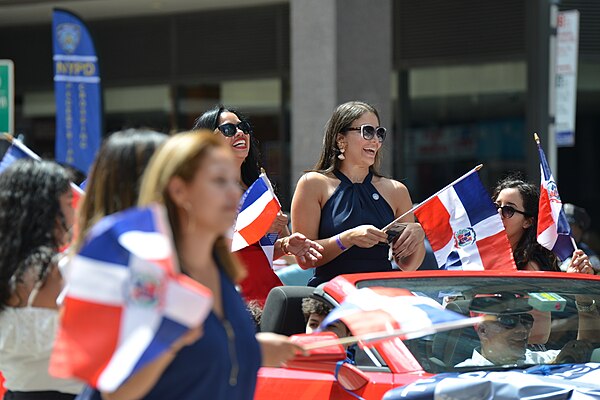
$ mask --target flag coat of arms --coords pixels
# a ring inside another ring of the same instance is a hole
[[[406,333],[394,337],[406,340],[420,337],[437,332],[440,324],[455,324],[459,327],[463,327],[469,318],[455,312],[444,309],[441,305],[431,298],[422,296],[416,296],[408,290],[395,288],[361,288],[350,293],[340,305],[332,310],[322,322],[320,328],[321,330],[335,321],[340,320],[346,324],[354,336],[364,336],[368,339],[368,335],[401,330]]]
[[[511,248],[500,216],[490,197],[481,182],[475,169],[466,176],[445,188],[434,196],[419,205],[414,212],[425,232],[434,252],[439,267],[443,269],[469,270],[516,269]]]
[[[539,151],[541,180],[538,215],[537,238],[538,243],[544,247],[550,250],[559,258],[563,261],[572,255],[575,250],[571,236],[570,226],[562,209],[562,202],[559,195],[558,189],[542,148],[537,135],[535,136]]]
[[[281,208],[281,206],[264,171],[255,182],[244,193],[240,202],[240,207],[235,226],[232,241],[232,251],[234,252],[257,242],[267,233]],[[261,243],[263,246],[268,245],[272,246],[275,241],[269,238],[269,243]],[[272,250],[270,257],[268,252],[263,250],[272,263]]]
[[[49,368],[51,375],[63,378],[77,378],[103,391],[113,392],[130,376],[164,352],[189,329],[200,325],[212,308],[212,294],[208,289],[186,276],[179,273],[165,210],[162,206],[154,205],[147,208],[135,208],[104,218],[91,230],[81,250],[72,260],[66,274],[66,287],[60,324]]]

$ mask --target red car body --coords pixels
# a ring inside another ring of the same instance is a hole
[[[388,390],[409,384],[419,379],[434,375],[426,372],[402,341],[396,339],[377,343],[373,345],[387,366],[388,371],[378,371],[373,368],[367,368],[357,372],[357,378],[364,377],[366,384],[352,392],[343,388],[334,375],[335,361],[292,362],[292,368],[260,368],[255,395],[255,400],[280,399],[354,399],[358,397],[366,399],[380,399]],[[445,278],[459,279],[469,277],[476,277],[484,280],[488,277],[524,278],[529,277],[533,278],[586,280],[595,286],[600,282],[600,278],[592,275],[525,271],[437,271],[394,272],[358,274],[339,276],[324,286],[323,291],[340,304],[349,292],[367,281],[394,279],[424,278],[428,279]]]

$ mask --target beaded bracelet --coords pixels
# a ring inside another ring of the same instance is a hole
[[[348,248],[344,246],[340,238],[340,234],[339,234],[337,235],[336,236],[336,242],[338,246],[342,251],[346,251],[347,249]]]

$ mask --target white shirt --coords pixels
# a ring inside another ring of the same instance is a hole
[[[561,350],[533,351],[526,349],[525,354],[525,358],[518,361],[515,363],[519,365],[530,364],[547,364],[554,360],[560,351]],[[483,356],[475,349],[473,352],[472,357],[454,366],[456,367],[485,366],[493,366],[494,364]]]
[[[78,394],[82,389],[82,384],[76,381],[60,379],[51,377],[48,372],[49,360],[58,326],[58,311],[46,308],[30,307],[15,308],[6,306],[0,313],[0,368],[5,378],[4,386],[10,391],[57,391],[65,393]]]

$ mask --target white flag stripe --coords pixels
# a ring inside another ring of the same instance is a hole
[[[476,240],[481,240],[489,237],[495,235],[503,230],[504,230],[500,215],[498,214],[491,217],[489,217],[481,221],[473,227],[476,230],[477,234]]]
[[[244,239],[242,235],[237,232],[234,232],[232,240],[231,251],[235,252],[250,245],[249,244],[245,239]]]
[[[98,378],[98,389],[105,391],[111,392],[115,391],[130,374],[141,356],[146,350],[154,337],[156,327],[150,327],[148,321],[120,344],[107,366]]]
[[[77,255],[72,259],[69,269],[69,274],[68,278],[69,290],[66,296],[96,303],[119,306],[125,303],[125,286],[129,278],[129,269],[118,265],[104,262]]]
[[[198,296],[198,294],[189,290],[175,281],[170,280],[167,284],[165,302],[165,316],[177,322],[190,327],[199,326],[202,321],[206,318],[212,307],[212,298],[205,298]],[[188,310],[194,310],[190,313]]]
[[[249,225],[259,217],[262,213],[269,202],[273,200],[273,197],[269,191],[267,190],[253,203],[248,207],[238,214],[235,231],[239,231]]]

